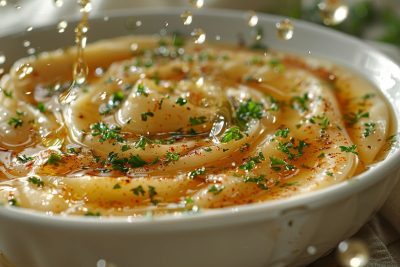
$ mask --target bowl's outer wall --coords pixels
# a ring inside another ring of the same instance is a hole
[[[375,173],[376,182],[369,181],[369,186],[350,195],[340,196],[330,202],[325,200],[322,205],[293,205],[291,209],[282,210],[265,220],[247,220],[242,218],[236,222],[230,221],[226,225],[219,223],[212,227],[212,220],[202,228],[197,226],[194,230],[187,226],[181,229],[174,227],[142,232],[135,229],[135,224],[103,228],[97,223],[77,225],[42,223],[38,220],[30,221],[28,215],[25,220],[14,216],[8,211],[0,210],[0,249],[16,267],[79,267],[96,266],[98,260],[103,259],[115,264],[119,267],[138,266],[189,266],[193,267],[214,266],[222,267],[301,266],[311,262],[331,249],[339,242],[355,233],[382,205],[398,177],[392,173],[381,178]],[[361,43],[353,39],[301,23],[296,24],[295,38],[288,42],[281,41],[275,37],[275,28],[276,17],[260,16],[259,25],[263,27],[265,34],[265,43],[274,48],[327,58],[358,71],[380,87],[386,96],[389,96],[398,118],[400,102],[400,86],[399,77],[392,76],[400,73],[399,68],[378,53]],[[235,42],[239,33],[249,40],[251,34],[242,14],[228,11],[211,11],[194,16],[194,23],[189,27],[181,25],[179,16],[180,10],[166,9],[162,11],[124,11],[125,15],[120,15],[105,22],[101,19],[91,21],[90,41],[126,34],[156,33],[168,23],[167,30],[189,33],[192,28],[201,27],[205,29],[209,40],[214,40],[218,34],[222,41]],[[6,53],[8,63],[24,55],[23,40],[28,40],[40,46],[40,51],[51,50],[71,44],[73,39],[72,28],[64,35],[56,34],[56,28],[52,26],[21,35],[0,37],[0,50]],[[125,27],[127,17],[142,21],[142,26],[134,30]],[[307,246],[313,246],[318,250],[315,255],[306,254]],[[364,183],[364,181],[355,179],[352,183]]]

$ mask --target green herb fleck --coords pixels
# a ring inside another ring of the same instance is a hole
[[[275,134],[276,137],[280,137],[287,138],[289,133],[290,132],[288,128],[283,128],[285,129],[279,129]]]
[[[4,89],[3,92],[4,96],[8,98],[13,98],[13,92],[10,90],[8,90],[8,91]]]
[[[181,106],[185,105],[187,103],[187,99],[180,97],[176,100],[176,104],[179,104]]]
[[[14,126],[14,128],[17,128],[22,126],[23,124],[23,120],[17,117],[12,117],[8,122],[9,125]]]
[[[259,152],[259,154],[257,156],[251,157],[250,158],[247,162],[238,168],[244,170],[249,171],[255,168],[256,164],[258,164],[265,160],[265,158],[262,152]]]
[[[157,194],[156,190],[154,189],[156,188],[152,186],[148,186],[148,192],[150,199],[150,200],[153,205],[157,205],[159,201],[155,199],[155,197]]]
[[[244,136],[241,132],[238,126],[233,126],[225,131],[222,137],[221,142],[223,143],[227,143],[233,140],[237,141],[238,140],[242,139]]]
[[[105,115],[110,113],[111,111],[112,110],[116,108],[121,104],[124,99],[124,94],[122,91],[118,91],[114,93],[113,93],[105,105],[101,105],[99,109],[99,113],[102,115]]]
[[[46,112],[46,108],[44,104],[40,102],[38,103],[37,104],[37,108],[41,113],[45,113]]]
[[[130,190],[134,193],[132,194],[135,194],[137,196],[141,195],[144,196],[145,194],[145,192],[142,186],[143,185],[140,185]]]
[[[375,132],[376,124],[377,123],[369,122],[368,123],[364,123],[365,130],[364,128],[363,136],[365,137],[365,138],[369,136]]]
[[[251,99],[249,99],[241,103],[236,111],[236,117],[240,124],[243,125],[250,121],[252,119],[260,119],[263,117],[264,113],[264,105],[260,102],[256,102]]]
[[[344,118],[346,122],[350,125],[353,125],[357,123],[363,118],[369,118],[369,112],[365,112],[361,110],[360,110],[356,112],[357,113],[352,112],[344,115]]]
[[[257,184],[258,187],[263,190],[268,190],[268,188],[266,184],[267,181],[264,175],[261,175],[257,177],[244,177],[244,182],[247,183],[253,183]]]
[[[291,99],[291,107],[296,110],[298,110],[302,112],[304,112],[308,110],[308,103],[310,99],[307,92],[302,96],[296,96]]]
[[[176,161],[178,161],[180,157],[179,153],[172,152],[168,151],[166,154],[166,156],[167,162]]]
[[[192,179],[198,176],[205,174],[205,167],[202,167],[190,172],[189,175],[190,178]]]
[[[137,142],[135,144],[135,148],[142,148],[140,149],[145,150],[145,148],[147,144],[151,144],[152,142],[151,140],[144,136],[141,136]]]
[[[34,176],[32,176],[28,178],[28,181],[33,184],[37,186],[37,187],[41,187],[44,186],[44,182],[39,178]]]
[[[58,166],[59,164],[62,160],[62,156],[59,154],[55,153],[51,153],[46,163],[46,164]]]
[[[207,123],[207,118],[205,116],[202,116],[198,117],[191,117],[190,116],[189,121],[192,126],[204,124],[206,121]]]
[[[113,187],[113,189],[120,189],[121,187],[122,186],[118,183],[116,183]]]
[[[148,117],[154,117],[154,113],[152,112],[143,112],[145,113],[141,113],[141,120],[143,121],[147,121]]]
[[[114,140],[121,143],[126,141],[120,134],[121,128],[117,126],[113,125],[109,126],[106,123],[102,122],[97,122],[99,123],[95,123],[90,126],[92,136],[99,136],[99,141],[102,143],[108,140]]]
[[[33,157],[29,157],[24,154],[19,156],[18,155],[17,160],[22,163],[26,163],[33,160],[34,159]]]
[[[212,194],[217,195],[223,191],[224,187],[225,186],[219,185],[214,185],[216,184],[212,185],[208,190],[208,193],[214,193]]]
[[[343,153],[344,152],[353,153],[353,154],[358,155],[357,148],[357,146],[356,145],[352,145],[350,146],[339,146],[339,147]]]
[[[100,212],[95,212],[89,211],[85,213],[84,216],[98,217],[102,215],[101,214]]]
[[[139,95],[142,95],[146,97],[149,95],[147,91],[146,90],[145,86],[142,84],[138,84],[136,93]]]

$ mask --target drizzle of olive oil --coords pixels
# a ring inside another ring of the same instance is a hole
[[[322,20],[325,25],[332,26],[337,25],[343,22],[347,19],[349,13],[349,9],[347,5],[341,2],[343,1],[339,0],[324,0],[318,4],[318,7],[320,14]]]

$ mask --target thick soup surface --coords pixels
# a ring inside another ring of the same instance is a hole
[[[0,204],[39,210],[52,214],[101,215],[124,215],[141,216],[150,212],[157,214],[176,212],[186,212],[266,201],[304,193],[334,184],[350,178],[381,158],[390,130],[390,112],[385,100],[372,85],[352,72],[318,60],[300,58],[280,53],[251,50],[241,47],[205,44],[197,45],[177,37],[173,39],[143,36],[139,37],[124,37],[102,41],[89,45],[85,52],[90,75],[84,84],[71,83],[71,72],[76,53],[74,49],[60,50],[20,60],[1,80],[0,111]]]

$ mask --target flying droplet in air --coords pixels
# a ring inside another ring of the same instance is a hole
[[[27,77],[28,76],[33,73],[33,67],[28,63],[24,63],[17,67],[16,72],[17,75],[19,79],[23,79]]]
[[[194,7],[199,9],[203,7],[204,3],[204,0],[190,0],[191,5]]]
[[[192,23],[193,17],[191,12],[189,11],[184,11],[180,16],[182,21],[184,25],[190,25]]]
[[[248,12],[246,16],[248,25],[251,27],[255,27],[258,23],[258,19],[259,20],[257,15],[256,12],[252,11]]]
[[[57,29],[59,33],[61,33],[65,32],[65,31],[68,26],[68,22],[64,20],[62,21],[60,21],[57,25]]]
[[[54,5],[58,8],[62,7],[63,5],[63,0],[54,0]]]
[[[90,13],[92,10],[92,5],[90,1],[91,0],[78,0],[78,4],[80,5],[80,12],[83,13]]]
[[[6,57],[1,51],[0,53],[0,65],[5,63],[6,59]]]
[[[289,40],[293,38],[294,32],[294,26],[290,20],[289,19],[285,19],[281,21],[276,23],[277,34],[280,39],[285,40]]]
[[[345,4],[343,4],[341,0],[324,0],[318,4],[318,7],[320,14],[322,20],[325,25],[332,26],[337,25],[345,21],[348,16],[349,12],[349,7]]]
[[[192,31],[191,36],[195,37],[194,38],[194,43],[197,44],[203,44],[205,42],[206,38],[206,34],[202,29],[198,28]]]
[[[0,3],[0,7],[3,7],[7,5],[7,1],[5,0],[1,0]]]
[[[29,47],[31,45],[30,41],[26,40],[23,42],[23,46],[25,47]]]
[[[365,267],[368,263],[370,256],[368,248],[364,242],[357,240],[347,240],[341,242],[338,246],[337,257],[340,264],[344,267]]]
[[[34,27],[30,26],[26,28],[26,31],[29,32],[33,30],[33,28]]]

